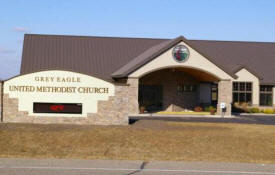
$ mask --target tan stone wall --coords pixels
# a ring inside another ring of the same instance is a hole
[[[127,96],[123,96],[123,93],[121,97],[121,98],[125,98],[128,97],[128,101],[126,101],[127,105],[127,110],[129,114],[135,114],[139,113],[138,95],[139,79],[135,78],[134,78],[128,78],[127,83],[129,85],[128,90],[128,92]]]
[[[98,110],[99,109],[97,114],[89,114],[89,119],[92,124],[108,124],[112,125],[115,124],[119,125],[124,124],[128,124],[128,116],[131,114],[138,114],[139,112],[138,99],[138,79],[133,78],[135,79],[128,79],[127,82],[127,86],[124,85],[115,87],[115,96],[110,98],[108,101],[103,101],[99,102],[98,106]]]
[[[226,111],[225,115],[228,116],[232,115],[231,114],[231,110],[232,96],[232,81],[230,80],[221,80],[218,84],[218,96],[217,113],[219,115],[221,115],[221,111],[220,104],[222,102],[226,103]]]
[[[4,94],[3,113],[3,121],[6,122],[32,123],[59,123],[82,124],[87,124],[110,125],[128,125],[128,118],[129,114],[134,114],[138,113],[138,79],[130,79],[127,81],[128,85],[115,85],[115,96],[110,97],[108,101],[98,101],[98,113],[92,113],[88,114],[88,117],[55,117],[31,116],[25,111],[18,111],[18,99],[14,98],[10,98],[8,94]]]

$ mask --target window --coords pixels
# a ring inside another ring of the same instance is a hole
[[[252,101],[252,83],[250,82],[233,82],[233,103],[237,102],[238,103],[250,103],[251,105]]]
[[[212,84],[211,87],[211,105],[217,105],[218,97],[218,84]]]
[[[212,101],[217,101],[218,99],[218,85],[216,84],[211,84],[211,97]]]
[[[272,106],[273,104],[273,99],[272,101],[273,95],[273,90],[272,92],[273,86],[271,85],[260,85],[260,105],[265,106]]]
[[[192,85],[187,84],[183,85],[178,85],[177,87],[177,91],[178,93],[189,92],[195,92],[196,90],[196,85]]]

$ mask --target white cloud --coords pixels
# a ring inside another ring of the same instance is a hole
[[[13,30],[17,32],[23,32],[24,33],[29,32],[29,29],[25,27],[14,27]]]

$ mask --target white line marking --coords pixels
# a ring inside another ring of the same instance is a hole
[[[183,170],[185,169],[178,170],[160,169],[139,169],[121,168],[80,168],[74,167],[76,168],[70,167],[10,167],[6,166],[8,167],[0,167],[0,169],[6,168],[7,169],[52,169],[59,170],[57,169],[64,170],[93,170],[112,171],[138,171],[157,172],[180,172],[199,173],[220,173],[239,174],[259,174],[264,175],[262,174],[271,175],[275,175],[275,173],[271,172],[258,172],[240,171],[231,171],[205,170]]]

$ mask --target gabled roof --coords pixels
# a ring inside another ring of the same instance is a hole
[[[97,77],[109,81],[113,81],[111,74],[118,69],[129,62],[129,61],[142,53],[149,48],[166,40],[156,39],[130,38],[106,37],[78,36],[54,35],[48,35],[26,34],[24,38],[24,42],[21,66],[20,74],[24,74],[46,70],[67,70],[81,73]]]
[[[260,83],[265,84],[275,84],[275,42],[254,42],[232,41],[220,41],[198,40],[189,40],[194,46],[213,58],[219,63],[226,67],[234,73],[235,73],[237,67],[241,65],[248,69],[252,73],[260,79]]]
[[[247,65],[237,65],[232,71],[236,74],[238,72],[243,69],[245,69],[255,76],[260,80],[263,80],[263,77],[253,70]]]
[[[275,84],[275,43],[261,42],[216,41],[202,40],[188,40],[181,36],[175,39],[130,38],[108,37],[78,36],[50,35],[45,35],[25,34],[21,67],[21,74],[29,73],[46,70],[67,70],[82,73],[100,78],[108,81],[113,80],[112,75],[123,76],[139,67],[143,63],[149,60],[167,48],[172,47],[174,43],[183,41],[226,72],[233,76],[239,64],[249,69],[248,71],[253,72],[257,77],[262,78],[261,83],[270,84]],[[131,70],[125,65],[133,65]]]
[[[158,56],[168,50],[182,41],[187,44],[210,61],[220,68],[225,72],[231,76],[231,77],[236,78],[237,76],[228,70],[223,66],[217,63],[216,64],[214,59],[211,59],[211,57],[207,56],[197,49],[190,43],[189,43],[187,39],[182,36],[180,36],[176,38],[171,40],[165,41],[161,43],[150,48],[135,58],[133,59],[128,63],[113,73],[112,76],[114,78],[121,78],[126,77],[131,73],[147,63],[151,61]]]

